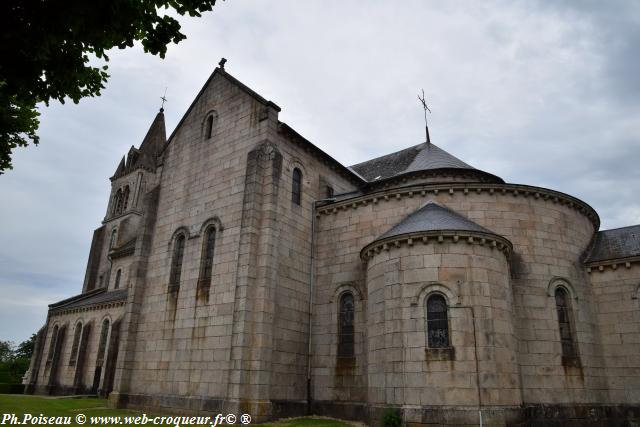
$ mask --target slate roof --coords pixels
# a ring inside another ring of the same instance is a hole
[[[595,237],[593,248],[586,262],[592,262],[633,257],[640,256],[640,225],[636,225],[616,229],[599,231]]]
[[[485,228],[447,208],[439,205],[433,202],[429,202],[423,207],[408,216],[375,240],[416,232],[452,230],[450,231],[468,231],[492,234],[497,234]]]
[[[127,289],[123,289],[108,291],[104,288],[102,288],[77,295],[50,305],[48,306],[52,310],[65,310],[92,306],[121,301],[125,301],[128,293]]]
[[[351,166],[350,168],[370,182],[381,180],[408,173],[427,170],[448,169],[463,169],[477,172],[488,175],[487,173],[476,169],[432,143],[424,143],[406,149],[383,156]],[[494,178],[503,182],[500,178],[491,175]]]

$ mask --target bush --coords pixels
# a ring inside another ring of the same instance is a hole
[[[24,385],[22,384],[18,384],[0,383],[0,394],[24,394]]]
[[[385,412],[382,419],[382,427],[401,427],[403,423],[400,414],[399,410],[392,408],[388,408]]]
[[[21,384],[23,376],[29,367],[29,359],[23,358],[15,358],[4,362],[0,362],[0,383]]]

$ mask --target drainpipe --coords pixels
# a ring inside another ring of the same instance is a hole
[[[311,389],[311,362],[312,340],[312,322],[313,302],[315,275],[315,211],[318,203],[327,202],[334,202],[336,198],[326,198],[328,199],[315,200],[311,202],[311,246],[310,260],[309,277],[309,296],[308,319],[308,344],[307,367],[307,413],[311,415],[311,404],[312,400]]]
[[[473,332],[474,342],[474,351],[476,380],[477,398],[477,402],[479,421],[479,426],[483,427],[482,408],[481,392],[480,383],[479,367],[478,352],[477,344],[476,323],[475,309],[471,306],[467,306],[455,305],[448,308],[455,309],[469,309],[471,313],[472,321]]]

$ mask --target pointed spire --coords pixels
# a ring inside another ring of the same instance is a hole
[[[157,114],[140,146],[139,150],[142,155],[150,158],[148,159],[152,164],[148,166],[151,166],[155,167],[155,162],[158,154],[163,148],[166,142],[166,135],[165,120],[163,110],[162,108]]]
[[[113,176],[114,177],[116,177],[123,173],[125,169],[125,157],[123,156]]]

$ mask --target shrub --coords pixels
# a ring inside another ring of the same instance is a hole
[[[22,384],[18,384],[0,383],[0,394],[23,394],[24,392],[24,385]]]
[[[398,409],[388,408],[385,412],[382,419],[382,427],[401,427],[403,423]]]

